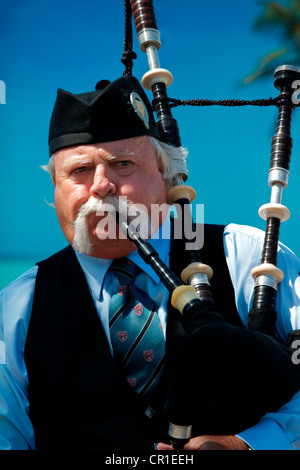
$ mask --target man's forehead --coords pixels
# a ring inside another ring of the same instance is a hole
[[[78,146],[71,147],[57,151],[54,156],[58,156],[61,158],[72,158],[96,155],[107,154],[112,154],[113,156],[124,155],[132,154],[140,148],[147,144],[150,140],[148,136],[134,138],[114,141],[102,143],[82,145]]]

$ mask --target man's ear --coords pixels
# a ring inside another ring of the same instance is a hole
[[[55,189],[56,184],[56,180],[55,175],[52,175],[52,179],[54,187]]]
[[[162,159],[158,158],[157,161],[158,168],[160,173],[163,174],[164,169]]]

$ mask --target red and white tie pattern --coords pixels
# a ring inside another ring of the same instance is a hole
[[[110,269],[118,278],[120,284],[117,291],[112,297],[109,312],[109,323],[111,339],[115,358],[124,372],[128,382],[137,392],[145,397],[151,395],[158,383],[163,370],[165,354],[165,341],[158,315],[153,302],[147,294],[139,289],[133,284],[139,269],[129,258],[122,258],[113,262]]]

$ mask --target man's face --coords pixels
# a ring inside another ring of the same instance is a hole
[[[54,182],[55,188],[55,205],[58,219],[65,236],[70,244],[73,244],[74,234],[74,222],[82,205],[92,198],[103,200],[108,196],[118,199],[121,196],[136,204],[143,204],[147,209],[150,216],[151,204],[166,204],[166,198],[165,183],[152,145],[149,137],[144,136],[99,144],[84,145],[65,149],[56,152],[54,156],[55,174]],[[113,258],[127,255],[135,249],[132,243],[126,239],[100,239],[96,232],[101,216],[92,213],[87,216],[86,221],[89,238],[92,244],[90,255],[103,258]]]

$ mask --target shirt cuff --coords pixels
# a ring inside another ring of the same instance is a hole
[[[291,445],[283,431],[281,427],[274,421],[268,418],[264,418],[258,423],[254,426],[236,435],[240,438],[252,449],[255,450],[292,450]]]

